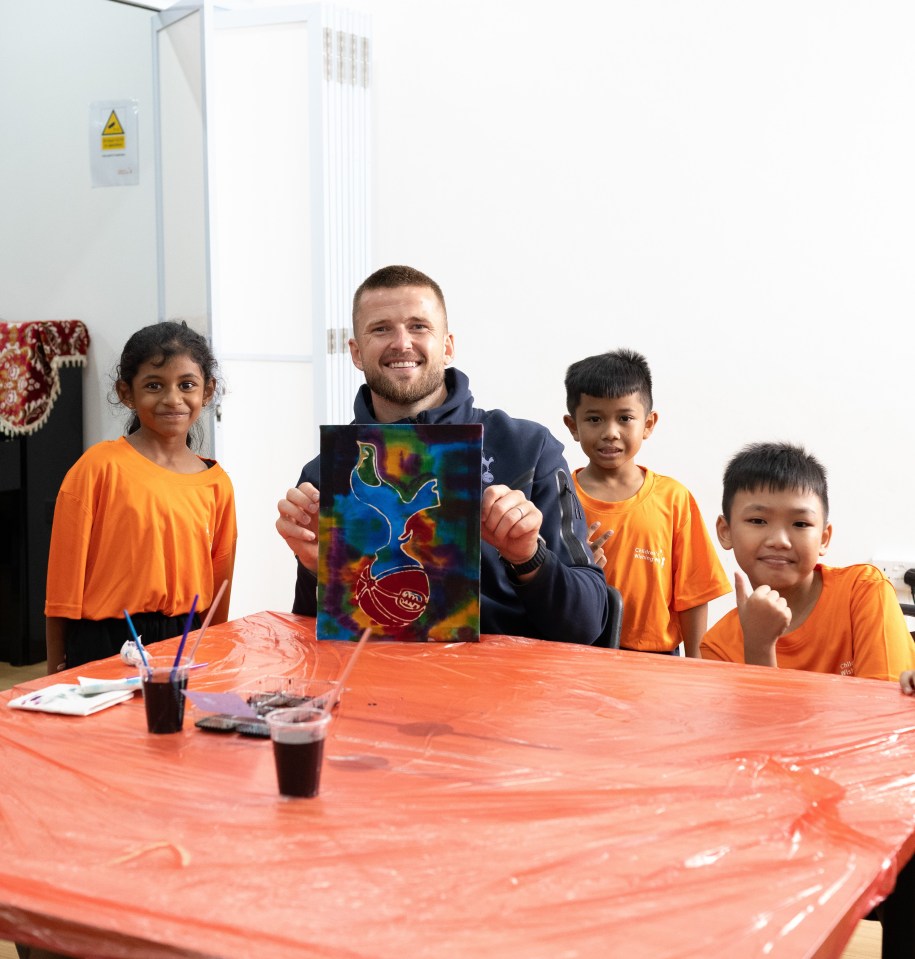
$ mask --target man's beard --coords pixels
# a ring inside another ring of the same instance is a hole
[[[408,406],[421,401],[439,390],[443,384],[445,369],[443,365],[427,363],[422,368],[422,374],[417,380],[408,383],[396,381],[389,377],[383,368],[364,371],[366,382],[372,392],[386,401],[399,405]]]

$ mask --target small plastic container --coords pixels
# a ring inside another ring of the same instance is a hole
[[[233,690],[243,700],[262,718],[274,709],[310,706],[319,709],[326,710],[335,704],[339,683],[333,680],[304,679],[287,676],[268,676]]]

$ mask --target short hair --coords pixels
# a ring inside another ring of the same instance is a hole
[[[433,291],[443,310],[447,325],[447,312],[443,293],[438,283],[427,275],[412,267],[404,265],[389,265],[376,271],[364,280],[357,289],[353,297],[352,312],[353,332],[356,328],[356,316],[361,296],[368,291],[379,289],[396,289],[401,287],[410,286],[428,287]]]
[[[732,457],[725,470],[723,484],[722,512],[726,521],[730,522],[730,512],[737,492],[751,492],[759,490],[774,492],[795,490],[812,493],[821,500],[826,521],[829,512],[826,470],[818,460],[801,447],[786,443],[750,443]]]
[[[570,365],[565,376],[566,400],[569,414],[574,417],[583,394],[601,398],[615,399],[634,393],[639,393],[647,414],[653,410],[652,384],[651,372],[646,359],[641,353],[626,349],[620,349],[585,358]]]

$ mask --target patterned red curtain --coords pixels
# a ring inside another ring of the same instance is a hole
[[[79,320],[52,320],[26,322],[15,324],[0,323],[0,432],[15,436],[33,433],[44,425],[60,392],[59,368],[64,365],[85,365],[90,339],[85,325]]]

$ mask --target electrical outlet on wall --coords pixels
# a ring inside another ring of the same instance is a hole
[[[904,581],[904,577],[907,570],[911,569],[915,569],[915,560],[872,560],[873,564],[882,570],[893,585],[897,593],[904,594],[911,596],[910,588]]]

